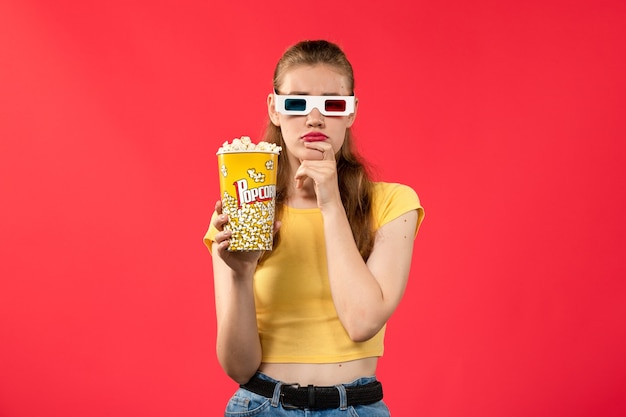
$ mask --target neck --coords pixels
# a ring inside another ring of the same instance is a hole
[[[309,177],[304,182],[304,183],[302,188],[295,188],[295,181],[289,188],[288,193],[287,205],[294,208],[317,208],[317,197],[315,192],[314,183]]]

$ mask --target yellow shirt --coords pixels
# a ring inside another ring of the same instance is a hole
[[[322,215],[319,209],[296,209],[285,206],[280,230],[281,241],[266,260],[257,267],[254,278],[254,291],[258,326],[263,355],[262,362],[289,363],[331,363],[383,355],[385,326],[371,339],[358,343],[351,340],[339,320],[333,303],[329,284]],[[400,184],[379,182],[375,184],[372,206],[376,229],[410,210],[418,210],[418,222],[416,234],[424,215],[418,196],[410,187]],[[216,231],[212,225],[205,235],[204,242],[209,248]]]

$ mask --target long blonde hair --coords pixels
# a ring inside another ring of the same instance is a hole
[[[362,257],[367,260],[372,250],[374,243],[374,228],[372,212],[372,181],[365,163],[355,150],[351,132],[349,127],[346,131],[344,142],[337,155],[337,168],[339,189],[341,197],[355,241]],[[323,40],[302,41],[290,47],[279,60],[274,72],[273,84],[275,91],[279,90],[279,86],[285,73],[295,66],[323,64],[333,66],[344,74],[348,81],[349,92],[354,94],[354,80],[353,69],[344,52],[336,44]],[[277,189],[275,218],[280,219],[284,210],[284,205],[288,197],[288,184],[293,180],[289,171],[286,153],[282,152],[279,156],[277,176]],[[268,121],[263,140],[271,143],[275,143],[285,149],[285,144],[280,128]],[[280,244],[280,231],[275,237],[274,246]]]

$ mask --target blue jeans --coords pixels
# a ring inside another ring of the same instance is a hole
[[[231,398],[227,405],[224,416],[227,417],[296,417],[300,416],[313,417],[389,417],[390,415],[388,408],[382,400],[372,404],[352,406],[346,406],[333,409],[314,410],[304,409],[296,409],[284,408],[280,401],[279,394],[280,389],[275,390],[273,398],[267,398],[241,388],[239,388]],[[340,393],[340,398],[345,399],[345,387],[363,385],[375,381],[375,377],[363,377],[349,383],[337,386],[337,388]],[[258,377],[262,379],[278,383],[279,382],[259,372]]]

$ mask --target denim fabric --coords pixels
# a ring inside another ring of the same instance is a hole
[[[279,397],[279,389],[276,389],[273,398],[266,398],[241,388],[239,388],[231,398],[227,405],[224,416],[229,417],[315,417],[389,417],[390,413],[384,402],[380,401],[372,404],[320,410],[296,409],[285,408],[280,402]],[[375,381],[375,377],[364,377],[338,387],[340,394],[340,398],[345,398],[345,387],[363,385]],[[258,377],[262,379],[278,383],[279,382],[259,372]]]

